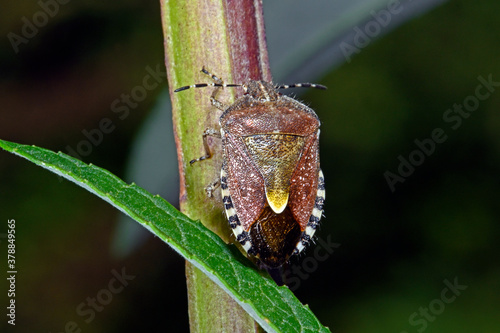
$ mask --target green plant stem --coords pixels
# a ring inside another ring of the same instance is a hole
[[[180,206],[182,211],[193,219],[197,219],[227,242],[231,241],[229,227],[222,214],[223,208],[220,198],[207,198],[204,188],[218,177],[221,165],[220,141],[216,139],[209,141],[213,154],[212,160],[190,166],[188,161],[204,155],[202,132],[207,128],[218,128],[218,118],[220,114],[210,103],[211,89],[194,89],[174,94],[173,90],[181,86],[202,82],[211,82],[211,78],[199,72],[203,66],[228,83],[243,83],[250,79],[271,81],[266,45],[261,1],[241,1],[219,0],[191,1],[162,1],[162,20],[165,44],[166,64],[171,97],[175,137],[177,148],[181,187],[180,192]],[[198,269],[187,263],[186,272],[188,291],[190,326],[192,332],[255,332],[259,328],[239,305]],[[228,89],[218,96],[227,104],[231,104],[242,91],[238,89]]]

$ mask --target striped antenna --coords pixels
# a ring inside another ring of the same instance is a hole
[[[211,77],[215,81],[212,83],[201,83],[190,85],[185,86],[175,89],[174,92],[178,92],[192,88],[215,87],[240,87],[245,85],[239,84],[226,84],[219,78],[215,75],[209,72],[204,68],[200,71]],[[282,85],[276,86],[276,89],[303,88],[314,88],[324,90],[328,87],[318,84],[308,83],[295,83],[297,84],[286,85]]]
[[[185,86],[176,89],[174,92],[177,92],[185,90],[192,88],[213,87],[239,87],[243,85],[239,84],[229,84],[223,83],[223,81],[219,78],[213,74],[209,72],[204,68],[202,68],[201,72],[211,77],[214,81],[213,83],[202,83]]]
[[[217,83],[198,83],[200,84],[195,84],[181,87],[174,90],[174,92],[178,92],[192,88],[215,87],[238,87],[242,85],[238,84],[229,84],[221,83],[223,84]]]
[[[285,85],[280,85],[275,88],[280,89],[299,88],[314,88],[322,90],[326,90],[327,88],[328,87],[319,84],[307,83],[295,83],[297,84]]]

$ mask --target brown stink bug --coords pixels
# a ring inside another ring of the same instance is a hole
[[[308,87],[327,89],[323,86],[307,83],[277,86],[264,81],[249,81],[244,84],[226,84],[219,78],[202,68],[202,72],[212,77],[215,83],[205,83],[182,87],[175,90],[177,92],[191,88],[208,87],[215,87],[211,97],[212,105],[223,111],[219,120],[220,130],[208,129],[203,133],[206,155],[190,162],[191,164],[212,157],[206,136],[215,136],[222,139],[223,162],[219,180],[206,189],[210,193],[220,184],[227,219],[237,240],[249,255],[256,257],[269,271],[281,267],[291,255],[300,253],[309,242],[314,234],[322,215],[325,197],[324,178],[319,165],[319,151],[318,147],[320,122],[316,114],[312,109],[292,98],[281,94],[278,89],[297,87]],[[221,87],[239,87],[243,87],[245,94],[228,108],[216,99],[216,94]]]

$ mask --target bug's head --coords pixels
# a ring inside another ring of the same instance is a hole
[[[245,90],[245,94],[250,95],[254,99],[261,101],[276,101],[280,94],[275,87],[270,83],[263,81],[254,81],[252,80],[247,83],[242,85],[243,89]]]

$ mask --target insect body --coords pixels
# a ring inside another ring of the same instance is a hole
[[[220,177],[221,192],[227,218],[237,240],[249,255],[255,256],[267,268],[276,268],[281,266],[294,254],[301,252],[311,239],[314,234],[322,215],[325,196],[324,177],[319,165],[319,154],[318,145],[320,120],[312,109],[290,97],[280,94],[278,89],[292,87],[311,87],[327,89],[323,86],[311,84],[300,84],[276,87],[266,81],[250,81],[243,85],[226,84],[203,69],[204,73],[211,75],[215,82],[211,84],[198,84],[177,89],[176,92],[190,88],[212,86],[216,87],[211,99],[213,105],[224,110],[219,120],[222,143],[223,161]],[[228,108],[214,98],[219,87],[242,86],[246,93]],[[204,139],[207,155],[190,163],[212,157],[206,139],[207,135],[220,136],[215,130],[205,130]]]

